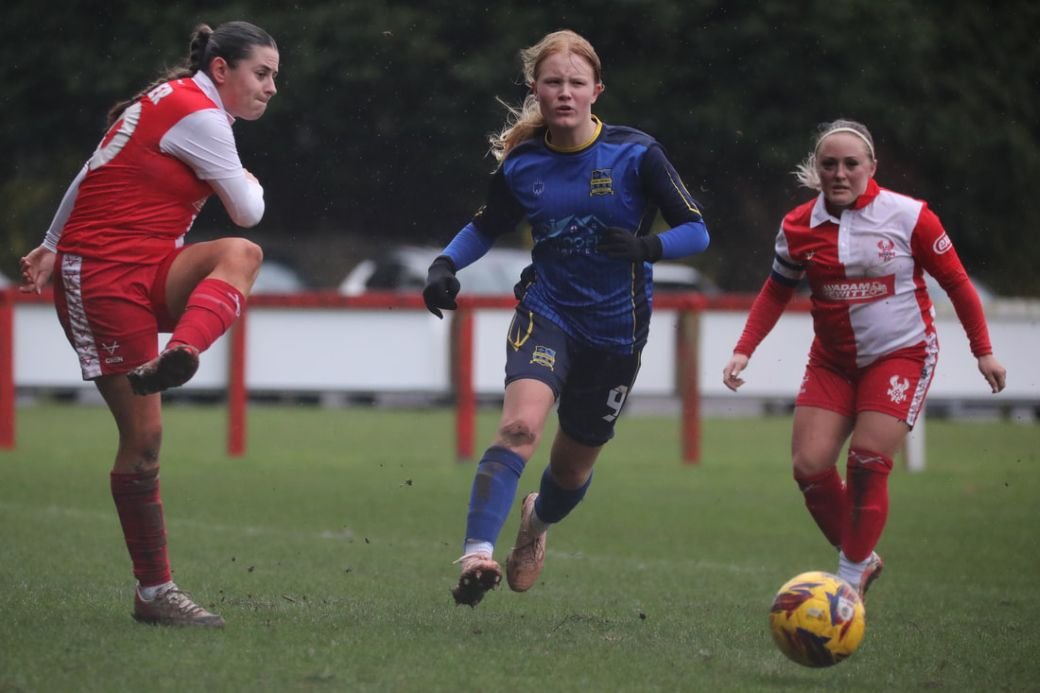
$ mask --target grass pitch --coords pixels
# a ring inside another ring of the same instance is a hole
[[[1040,560],[1035,549],[1040,491],[1037,426],[928,421],[928,470],[892,473],[890,522],[879,546],[887,571],[870,592],[865,642],[850,660],[827,670],[800,669],[775,650],[767,629],[767,613],[774,591],[790,577],[809,569],[835,570],[836,558],[805,511],[788,469],[789,418],[705,421],[701,465],[680,464],[676,419],[628,417],[602,455],[588,499],[549,536],[547,565],[539,584],[528,593],[492,592],[477,609],[454,606],[449,591],[456,577],[473,465],[454,462],[451,412],[256,406],[250,412],[249,453],[238,460],[224,456],[224,408],[168,406],[161,482],[176,581],[229,623],[221,633],[149,627],[131,621],[133,578],[107,485],[116,432],[106,409],[44,404],[19,410],[18,448],[0,456],[0,691],[367,691],[981,690],[1032,690],[1040,679]],[[546,459],[545,445],[521,480],[520,495],[535,488]],[[498,542],[501,561],[516,534],[517,507]],[[498,414],[480,416],[480,447],[489,439]]]

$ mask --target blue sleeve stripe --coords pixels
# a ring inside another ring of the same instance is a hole
[[[804,269],[804,267],[785,260],[778,255],[774,255],[774,261],[783,267],[794,272],[802,272]]]
[[[452,240],[444,250],[443,254],[451,258],[455,265],[456,270],[460,270],[484,256],[493,245],[494,239],[486,236],[471,222],[464,227]]]
[[[800,283],[800,279],[783,275],[774,270],[770,272],[772,279],[785,286],[795,287]]]
[[[710,237],[706,227],[702,221],[684,223],[660,233],[658,237],[662,245],[662,259],[674,259],[703,252],[709,245]]]

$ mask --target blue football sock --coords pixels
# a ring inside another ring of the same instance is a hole
[[[584,498],[591,482],[592,474],[580,488],[571,490],[561,488],[552,477],[550,468],[547,464],[542,476],[538,496],[535,502],[535,513],[544,523],[549,524],[557,523],[567,516],[580,502]]]
[[[515,498],[519,480],[524,468],[525,462],[519,455],[505,448],[499,447],[489,447],[478,464],[472,487],[467,520],[466,539],[486,541],[494,544],[507,518]]]

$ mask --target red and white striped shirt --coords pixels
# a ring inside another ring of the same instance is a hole
[[[749,356],[777,321],[799,281],[806,276],[810,287],[815,338],[813,353],[844,369],[860,368],[893,351],[931,341],[934,336],[934,310],[924,282],[923,271],[933,275],[950,296],[970,341],[973,354],[981,356],[992,352],[981,303],[938,217],[923,202],[879,187],[873,179],[869,181],[867,191],[837,218],[827,212],[823,194],[786,214],[777,235],[772,273],[752,309],[744,334],[734,351]]]
[[[232,118],[224,109],[214,83],[201,71],[191,78],[182,78],[158,85],[129,107],[110,128],[67,192],[46,236],[45,246],[71,254],[112,261],[149,264],[158,262],[181,243],[207,198],[216,190],[235,223],[249,227],[259,222],[264,210],[263,191],[259,184],[247,177],[239,158],[231,127]]]

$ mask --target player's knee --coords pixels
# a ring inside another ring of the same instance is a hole
[[[120,444],[122,456],[132,458],[135,469],[142,471],[150,470],[158,466],[162,439],[162,424],[155,424],[136,431],[131,436],[123,436]]]
[[[246,269],[247,271],[258,272],[263,260],[263,250],[258,244],[243,238],[233,239],[233,244],[231,252],[236,263]]]
[[[836,460],[816,455],[812,455],[801,452],[795,452],[792,457],[792,465],[795,478],[803,478],[820,474],[836,464]]]
[[[254,280],[259,272],[263,259],[263,251],[258,244],[243,238],[229,238],[221,241],[218,269],[227,274],[237,276],[246,281]]]
[[[515,450],[522,448],[531,448],[535,446],[538,439],[538,435],[536,430],[526,422],[521,420],[505,422],[499,429],[498,434],[501,441],[510,449]]]

